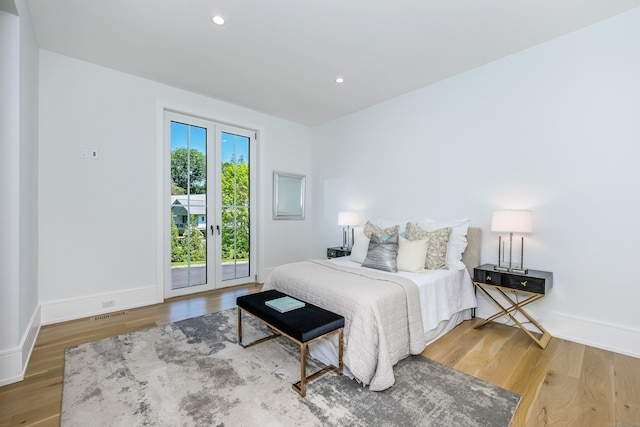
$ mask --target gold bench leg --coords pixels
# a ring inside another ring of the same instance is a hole
[[[343,328],[340,328],[339,333],[339,359],[338,374],[341,375],[343,374]]]
[[[307,383],[306,370],[306,364],[307,346],[306,342],[300,345],[301,369],[301,381],[300,388],[299,392],[302,397],[306,397],[306,387]]]
[[[272,334],[248,343],[243,342],[242,337],[242,310],[238,305],[237,341],[239,345],[245,348],[249,347],[280,336],[284,336],[296,343],[300,344],[300,374],[301,380],[292,385],[293,389],[303,397],[306,396],[307,383],[320,376],[330,371],[336,372],[341,376],[343,372],[343,327],[306,342],[301,343],[293,338],[281,332],[263,320],[249,312],[247,312],[271,328],[273,332]],[[306,374],[306,363],[308,348],[308,344],[317,340],[325,338],[338,332],[339,359],[338,367],[331,365],[327,366],[320,370],[308,376]]]
[[[244,348],[246,348],[266,341],[277,337],[281,335],[281,334],[271,328],[270,328],[273,332],[272,334],[248,343],[243,342],[242,337],[242,309],[238,306],[238,320],[237,325],[238,344]],[[267,326],[271,326],[264,322]]]
[[[338,330],[331,332],[306,343],[300,343],[301,359],[301,380],[293,384],[291,387],[303,397],[307,396],[306,395],[307,384],[322,375],[331,371],[335,372],[339,375],[343,375],[343,328],[339,328]],[[308,351],[308,344],[317,340],[326,338],[327,336],[335,334],[337,332],[338,333],[339,345],[339,354],[338,367],[333,365],[329,365],[308,376],[306,374],[306,358]]]

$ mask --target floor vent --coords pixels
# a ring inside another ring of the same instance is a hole
[[[121,312],[108,313],[106,314],[93,317],[92,320],[104,320],[116,317],[120,317],[126,315],[126,312],[124,311],[119,311]]]

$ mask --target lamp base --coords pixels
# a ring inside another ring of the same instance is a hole
[[[528,269],[514,268],[516,267],[510,268],[502,266],[496,266],[498,265],[494,266],[494,271],[504,272],[509,273],[521,275],[525,275],[528,274]]]

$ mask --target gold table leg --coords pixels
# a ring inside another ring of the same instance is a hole
[[[488,318],[483,322],[473,327],[476,329],[481,327],[502,316],[507,316],[524,332],[544,350],[551,339],[550,333],[544,329],[541,325],[526,312],[523,307],[543,297],[543,294],[532,294],[521,302],[516,302],[510,297],[499,287],[493,287],[510,303],[510,307],[505,307],[499,302],[482,286],[476,284],[476,288],[480,289],[500,310],[500,311]],[[519,312],[531,322],[535,327],[539,329],[542,335],[539,339],[512,315],[513,312]]]

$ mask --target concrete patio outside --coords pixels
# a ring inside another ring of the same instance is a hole
[[[206,283],[206,265],[197,265],[190,268],[185,266],[173,267],[171,270],[172,290],[184,288],[188,286],[196,286]],[[226,280],[250,276],[249,275],[249,262],[240,262],[236,263],[226,263],[222,264],[222,281]],[[191,279],[189,282],[189,274]]]

